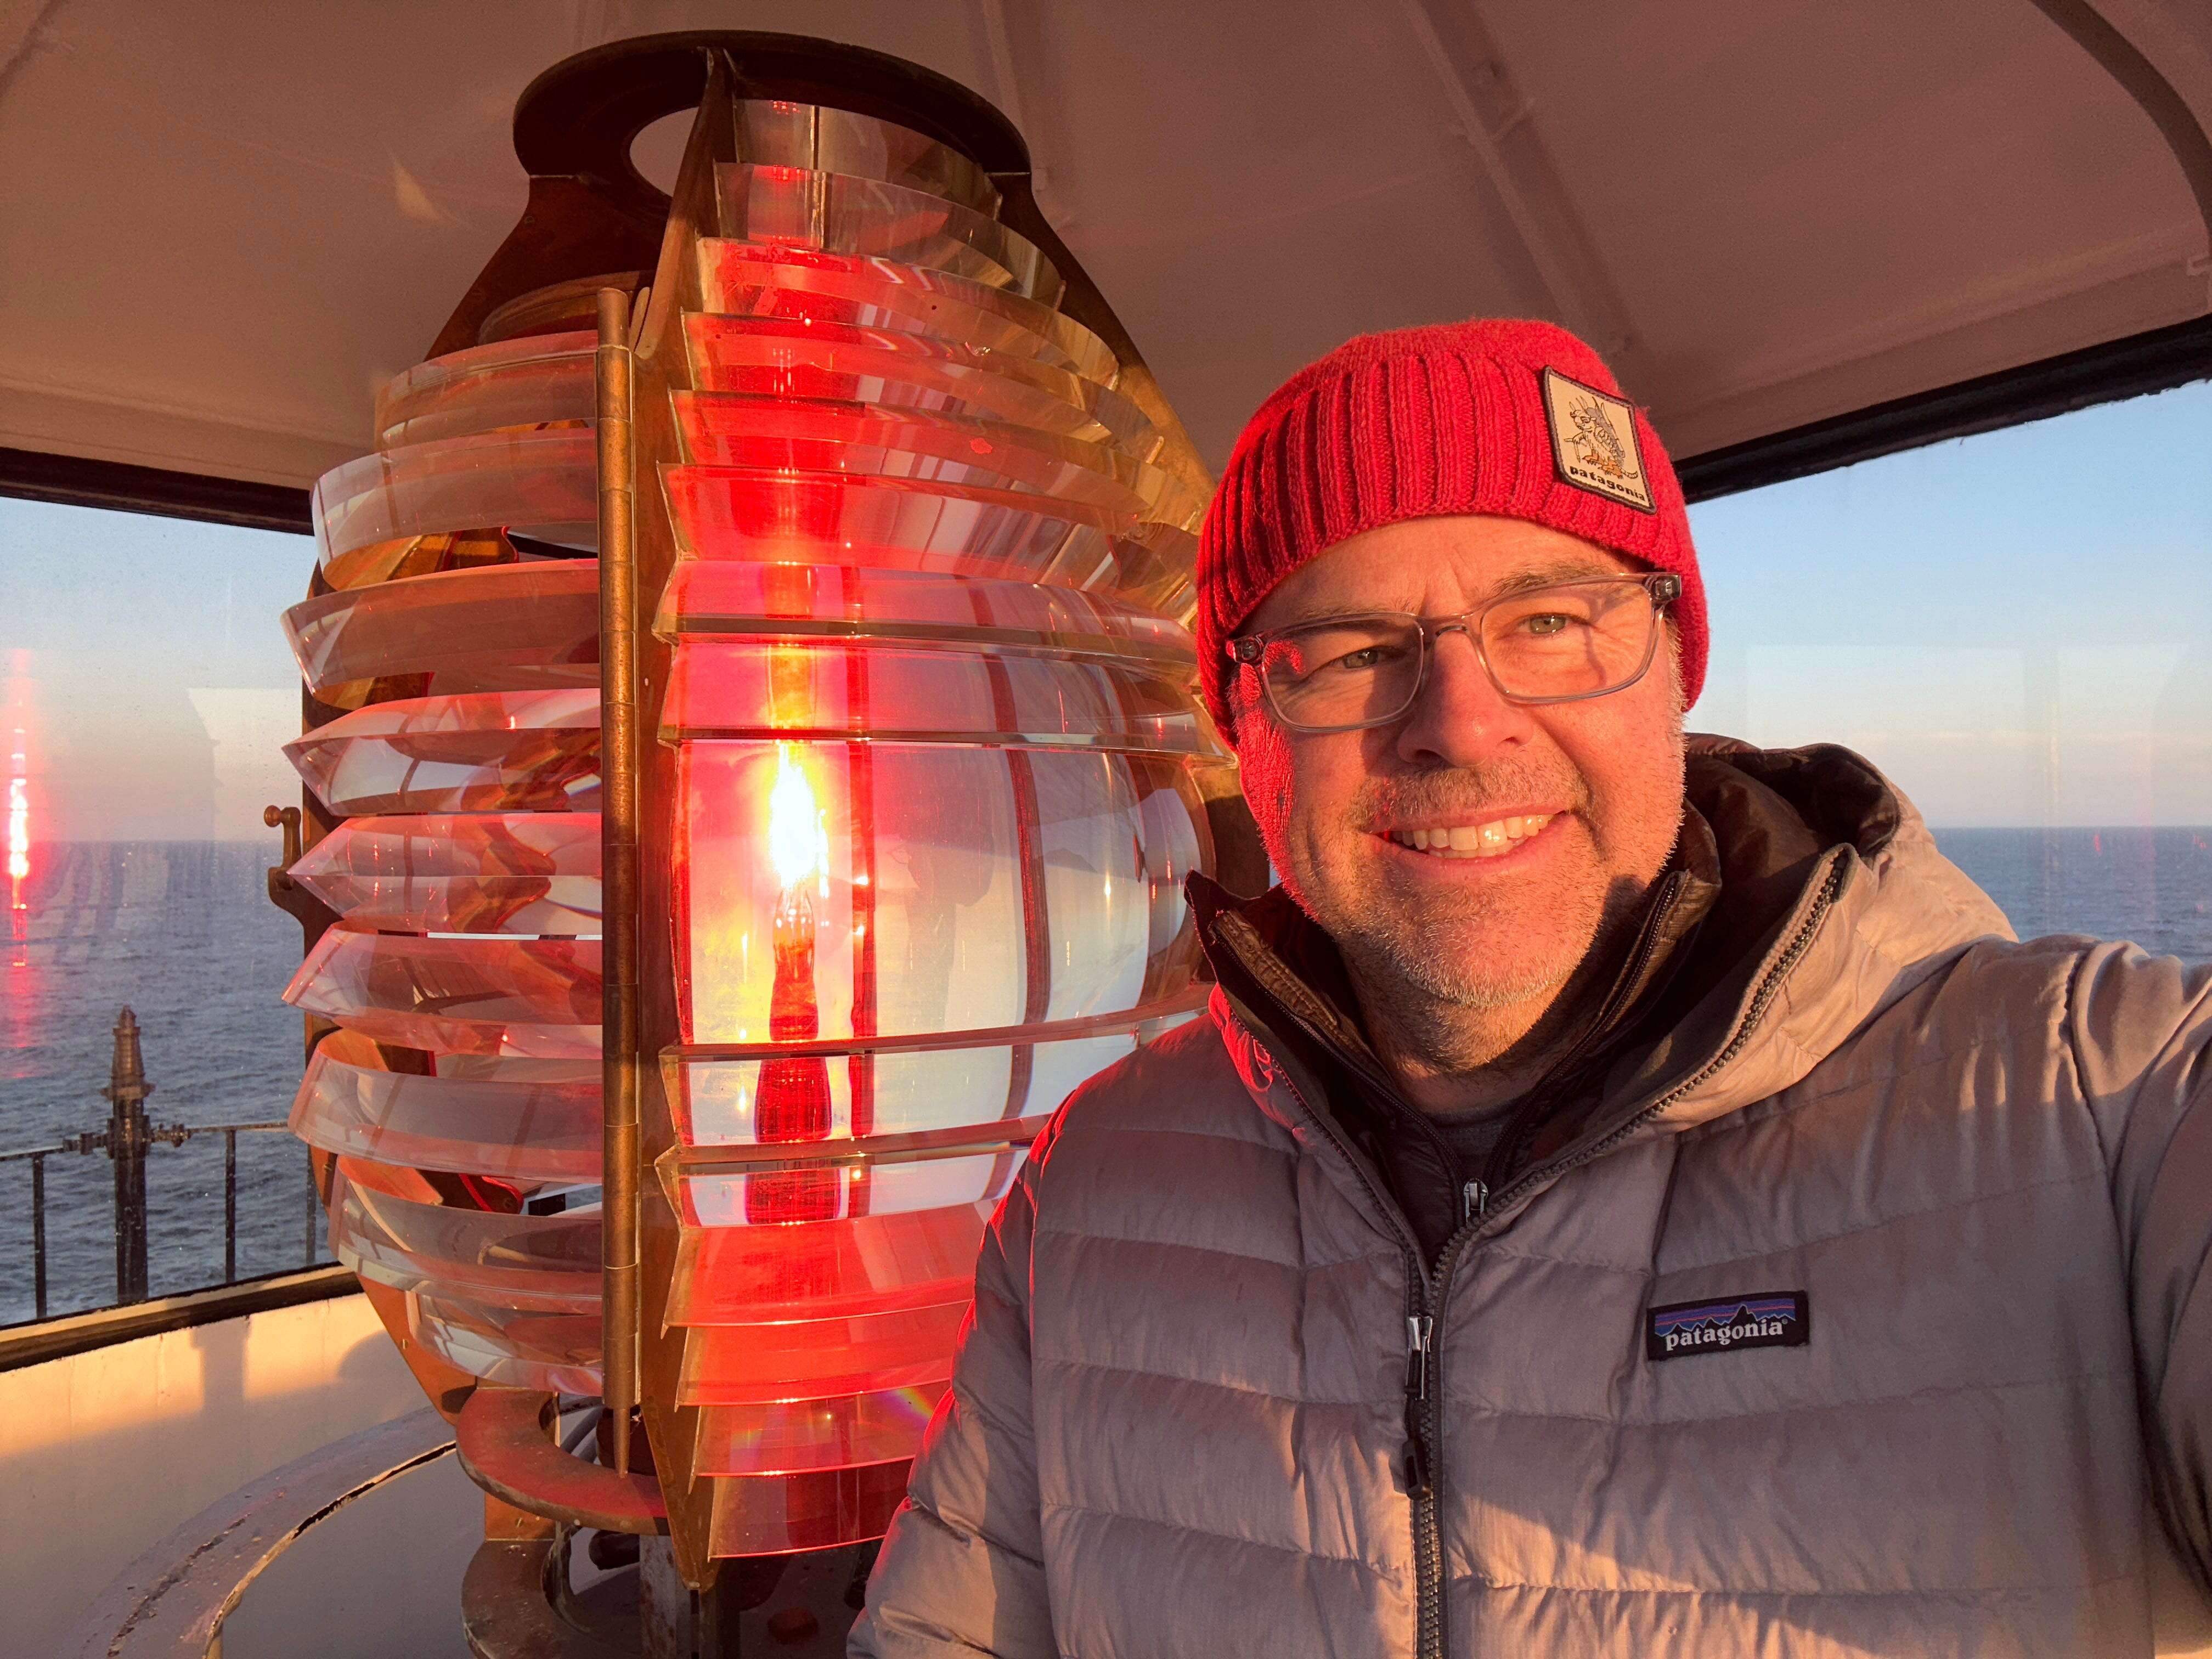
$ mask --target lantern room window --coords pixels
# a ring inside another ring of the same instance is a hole
[[[301,799],[280,750],[300,729],[299,669],[269,620],[297,598],[314,561],[307,536],[0,497],[0,1324],[191,1291],[328,1259],[304,1150],[282,1131],[298,1082],[301,1021],[270,998],[298,963],[300,928],[269,902],[264,872],[283,860],[264,806]],[[110,1134],[119,1012],[127,1006],[148,1093],[137,1105],[155,1138],[135,1151],[143,1210],[134,1221],[107,1146],[47,1150]]]
[[[2212,381],[1900,453],[1697,506],[1692,514],[1711,592],[1713,648],[1705,691],[1688,723],[1772,747],[1832,741],[1856,749],[1885,769],[1920,809],[1943,850],[1997,901],[2023,938],[2063,931],[2135,940],[2153,952],[2212,957],[2212,475],[2197,460],[2212,447]]]

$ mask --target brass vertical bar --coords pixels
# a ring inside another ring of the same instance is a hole
[[[629,1473],[632,1418],[638,1401],[639,1295],[638,1144],[639,1140],[638,881],[640,792],[637,706],[637,599],[634,548],[635,465],[632,447],[629,300],[621,290],[608,289],[598,295],[597,404],[600,587],[603,1006],[603,1352],[605,1403],[610,1415],[614,1467]]]

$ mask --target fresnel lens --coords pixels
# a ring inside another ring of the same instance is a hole
[[[434,1397],[640,1392],[661,1497],[687,1577],[714,1557],[817,1547],[880,1533],[949,1370],[981,1231],[1046,1117],[1082,1079],[1203,1006],[1180,883],[1214,857],[1206,808],[1228,763],[1191,696],[1188,573],[1209,481],[1120,331],[1037,219],[1012,133],[969,100],[953,111],[1017,158],[963,155],[944,106],[909,126],[763,95],[774,76],[705,53],[712,64],[658,252],[632,228],[565,258],[543,224],[501,252],[428,361],[391,382],[377,404],[377,452],[324,477],[314,495],[321,574],[287,622],[311,693],[309,730],[289,751],[313,793],[319,837],[290,874],[333,913],[286,994],[320,1030],[293,1123],[322,1156],[334,1250],[359,1272]],[[620,792],[601,765],[601,533],[634,550],[637,603],[636,1164],[603,1163],[602,1007],[625,934],[600,912]],[[639,1310],[603,1307],[602,1218],[637,1206]],[[592,332],[599,289],[631,294],[628,331]],[[626,374],[628,473],[610,415],[607,375]],[[640,1344],[635,1382],[605,1358],[603,1312],[613,1342]],[[532,282],[516,281],[520,247],[546,249]],[[602,496],[634,481],[634,521]],[[558,208],[550,166],[532,202]]]

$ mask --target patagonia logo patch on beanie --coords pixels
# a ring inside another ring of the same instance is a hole
[[[1555,465],[1561,481],[1650,514],[1656,509],[1636,428],[1635,410],[1626,400],[1573,380],[1553,368],[1544,368],[1541,380]]]

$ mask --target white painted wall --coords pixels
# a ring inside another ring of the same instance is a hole
[[[424,1399],[365,1299],[357,1293],[117,1344],[0,1375],[0,1659],[47,1659],[56,1638],[118,1571],[198,1510],[246,1482],[326,1443],[419,1408]]]

